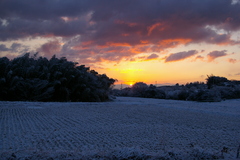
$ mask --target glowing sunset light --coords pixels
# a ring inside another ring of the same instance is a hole
[[[34,53],[39,52],[39,56],[50,58],[54,55],[58,57],[65,57],[69,60],[87,66],[101,74],[106,74],[107,76],[118,80],[116,84],[132,85],[136,82],[143,82],[149,84],[182,84],[195,81],[205,81],[207,76],[212,74],[225,77],[229,79],[240,79],[240,16],[240,2],[237,0],[215,0],[201,1],[191,0],[187,1],[171,0],[163,0],[159,1],[151,0],[147,1],[141,0],[128,0],[117,1],[107,0],[103,2],[96,0],[89,0],[83,3],[80,1],[34,1],[27,0],[23,2],[14,0],[0,2],[1,15],[0,18],[0,58],[5,56],[11,59],[22,55],[27,52]]]

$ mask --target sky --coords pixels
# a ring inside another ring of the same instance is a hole
[[[93,69],[99,73],[118,80],[115,84],[125,84],[129,85],[138,82],[143,82],[149,84],[183,84],[198,81],[204,82],[208,75],[222,76],[231,79],[240,80],[240,0],[141,0],[20,0],[0,0],[0,57],[7,57],[10,59],[21,56],[28,52],[33,54],[38,52],[40,56],[51,58],[54,54],[58,57],[65,57],[70,61],[78,62],[80,65],[84,65]]]

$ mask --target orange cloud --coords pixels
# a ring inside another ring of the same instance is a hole
[[[198,55],[197,57],[196,55],[195,61],[198,60],[202,60],[203,62],[204,58],[204,57],[200,55]]]
[[[76,50],[80,50],[89,49],[90,47],[94,42],[95,41],[84,41],[86,42],[81,42],[81,43],[72,47],[72,49]]]
[[[143,52],[141,49],[142,48],[132,47],[129,51],[132,53],[139,54]]]
[[[148,36],[151,35],[153,30],[160,26],[162,26],[162,24],[161,23],[157,23],[155,24],[154,24],[149,27],[148,28]],[[163,26],[162,28],[158,29],[161,31],[164,30]]]
[[[106,43],[108,47],[111,46],[132,46],[128,43],[118,43],[112,42],[108,42]]]
[[[87,46],[93,44],[94,41],[85,41],[80,43],[82,44],[80,45]]]
[[[159,41],[159,45],[160,45],[164,48],[173,48],[179,45],[184,44],[190,43],[192,40],[190,39],[165,39],[167,40],[163,40]]]
[[[149,42],[150,41],[144,40],[140,40],[141,44],[148,44]]]

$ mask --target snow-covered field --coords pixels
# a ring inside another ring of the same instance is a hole
[[[15,159],[45,159],[49,158],[56,159],[132,159],[137,158],[144,159],[170,158],[168,159],[193,159],[197,157],[205,159],[223,158],[221,155],[226,159],[235,159],[237,154],[237,150],[240,143],[240,99],[234,100],[228,100],[220,102],[208,103],[168,100],[122,97],[118,97],[113,102],[95,103],[64,103],[22,102],[0,102],[0,159],[6,159],[10,158]]]

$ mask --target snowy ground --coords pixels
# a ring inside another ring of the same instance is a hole
[[[240,143],[240,99],[234,100],[228,100],[220,102],[208,103],[168,100],[122,97],[118,97],[113,102],[95,103],[53,103],[31,102],[0,102],[0,159],[5,159],[9,158],[16,159],[20,158],[37,159],[45,159],[49,158],[58,159],[108,159],[140,158],[151,159],[160,158],[193,159],[197,157],[208,158],[212,159],[221,157],[223,147],[227,147],[227,153],[223,152],[224,159],[235,159],[237,154],[237,149]]]

